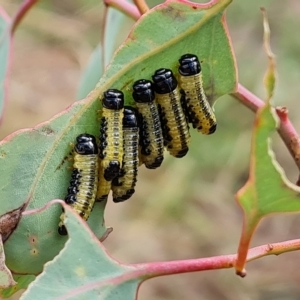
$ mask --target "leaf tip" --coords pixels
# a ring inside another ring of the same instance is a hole
[[[266,72],[264,76],[264,85],[266,89],[267,95],[267,101],[269,102],[273,96],[274,92],[275,85],[276,79],[276,67],[275,56],[271,49],[270,42],[270,29],[267,14],[265,8],[261,7],[260,9],[262,13],[263,17],[263,22],[264,36],[263,41],[264,39],[264,48],[268,58],[268,66]]]

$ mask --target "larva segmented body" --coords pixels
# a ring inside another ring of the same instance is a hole
[[[99,155],[104,172],[104,178],[108,181],[110,181],[118,175],[122,164],[123,150],[123,137],[122,124],[124,105],[124,96],[122,92],[118,90],[114,89],[110,89],[105,92],[103,97],[102,104],[103,108],[100,128],[100,132]]]
[[[190,141],[190,135],[185,115],[180,102],[180,95],[176,78],[174,76],[171,70],[162,68],[156,71],[152,77],[154,82],[154,89],[156,94],[156,98],[159,106],[164,137],[164,141],[168,151],[172,155],[179,158],[184,156],[187,154]]]
[[[137,113],[135,109],[129,106],[125,106],[124,111],[123,126],[124,148],[124,154],[122,166],[119,176],[112,181],[112,185],[113,201],[118,202],[124,201],[130,198],[133,194],[137,179],[138,165],[139,162],[138,157],[139,131],[139,126],[138,122]]]
[[[160,166],[163,160],[163,156],[164,148],[163,139],[162,128],[159,116],[157,105],[155,101],[155,96],[153,88],[151,81],[142,79],[135,82],[133,86],[133,97],[136,103],[136,106],[140,116],[140,156],[141,160],[145,165],[148,169],[154,169]]]
[[[87,220],[94,205],[97,190],[98,180],[98,149],[95,137],[88,134],[81,134],[76,139],[76,143],[74,147],[74,159],[73,170],[69,188],[68,189],[68,194],[65,199],[65,202],[71,206],[84,220]],[[63,212],[60,218],[61,220],[59,224],[58,231],[60,235],[66,235],[67,233],[64,223],[65,214]]]
[[[106,201],[111,188],[112,181],[107,181],[104,177],[104,170],[100,162],[99,171],[99,175],[98,188],[96,197],[96,201],[102,202],[100,201]]]
[[[189,122],[192,123],[193,127],[204,134],[211,134],[215,132],[217,125],[215,116],[213,111],[210,105],[207,100],[203,87],[201,67],[200,63],[197,56],[192,54],[186,54],[181,57],[179,61],[180,64],[179,69],[179,84],[182,89],[182,102],[185,102],[186,106],[186,110],[188,115]]]

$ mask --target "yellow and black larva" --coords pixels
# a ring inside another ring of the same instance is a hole
[[[98,188],[96,197],[96,201],[100,201],[99,202],[107,200],[109,192],[110,192],[111,188],[112,181],[107,181],[104,177],[104,169],[101,165],[101,161],[99,165]]]
[[[181,88],[182,97],[182,101],[186,106],[186,111],[188,115],[189,122],[192,123],[193,127],[204,134],[210,134],[214,133],[217,127],[216,119],[213,111],[210,105],[207,100],[204,90],[203,86],[202,77],[201,66],[197,56],[193,54],[184,54],[179,60],[180,65],[178,71],[179,69],[179,84]]]
[[[124,109],[123,127],[124,147],[124,154],[123,158],[122,167],[119,176],[112,180],[112,193],[114,202],[120,202],[124,201],[128,199],[132,196],[135,191],[134,189],[136,184],[139,160],[138,157],[139,135],[139,129],[138,118],[136,109],[129,106],[125,106]]]
[[[74,159],[73,170],[70,183],[68,190],[68,194],[65,199],[65,202],[71,206],[84,220],[87,220],[94,205],[97,190],[98,182],[98,149],[95,137],[89,134],[82,134],[76,137],[76,143],[74,147]],[[59,224],[58,231],[60,235],[66,235],[67,231],[64,222],[65,215],[63,212],[60,218],[61,220]]]
[[[101,160],[100,164],[103,169],[103,175],[106,181],[110,181],[114,179],[119,173],[122,164],[123,152],[123,137],[122,124],[124,105],[124,96],[122,92],[118,90],[114,89],[110,89],[104,92],[102,102],[102,114],[100,127],[99,148],[99,156]]]
[[[179,158],[184,156],[187,154],[190,141],[190,135],[185,115],[180,102],[180,95],[177,81],[171,70],[162,68],[156,71],[152,78],[154,82],[154,88],[161,116],[161,120],[165,144],[170,154]]]
[[[145,164],[146,167],[150,169],[154,169],[160,166],[163,160],[164,144],[161,124],[158,111],[157,105],[155,101],[155,96],[153,87],[151,81],[142,79],[135,82],[133,86],[133,97],[136,103],[136,106],[139,113],[140,129],[140,156],[141,162]]]

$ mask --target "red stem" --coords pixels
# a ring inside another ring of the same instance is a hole
[[[11,29],[11,33],[12,35],[15,31],[17,27],[23,18],[33,5],[34,5],[40,0],[25,0],[20,7],[16,14],[13,18],[12,21]]]
[[[145,263],[129,265],[122,265],[132,269],[132,271],[120,276],[112,278],[115,281],[122,281],[140,278],[145,280],[152,277],[175,274],[220,269],[231,268],[235,266],[237,259],[237,254],[232,254],[230,255],[223,255],[219,256],[195,259],[173,261]],[[277,255],[288,252],[300,250],[300,239],[286,241],[272,244],[268,244],[249,249],[247,256],[247,262],[269,255]],[[23,216],[34,214],[44,211],[50,206],[58,203],[62,205],[65,210],[72,210],[63,200],[55,199],[50,201],[44,206],[38,209],[29,210],[22,213]],[[108,252],[100,242],[99,245],[104,252]],[[77,215],[76,218],[81,219]],[[95,241],[98,241],[95,236]],[[90,232],[92,236],[94,234]]]
[[[125,0],[104,0],[104,3],[108,6],[113,7],[121,12],[122,12],[134,20],[138,20],[141,16],[141,14],[138,9],[135,5],[130,3]]]
[[[139,271],[138,277],[143,277],[146,279],[148,278],[166,275],[176,274],[192,272],[203,271],[218,269],[230,268],[234,267],[237,257],[236,253],[232,255],[225,255],[205,258],[185,260],[164,262],[154,262],[150,263],[138,264],[134,265]],[[295,239],[297,240],[293,240],[277,243],[264,245],[249,249],[247,257],[248,262],[265,256],[272,255],[277,255],[288,252],[300,250],[300,239]]]
[[[286,146],[294,160],[300,172],[300,139],[298,134],[288,117],[288,112],[286,108],[282,108],[278,107],[275,110],[279,118],[280,122],[278,129],[277,128],[278,132]],[[255,112],[266,104],[263,101],[248,90],[240,84],[238,84],[237,92],[232,94],[233,98],[234,97],[247,107],[251,109],[254,113]],[[297,184],[300,185],[300,175]]]
[[[101,279],[101,281],[94,281],[74,289],[60,297],[55,298],[58,300],[73,298],[80,293],[107,286],[121,285],[125,282],[131,282],[139,280],[144,281],[150,278],[161,276],[210,270],[229,268],[233,267],[236,259],[236,255],[225,255],[221,256],[197,259],[163,262],[155,262],[131,265],[127,265],[127,271],[118,276],[113,276],[115,277]],[[248,261],[254,260],[263,256],[272,255],[278,255],[285,252],[300,250],[300,239],[279,243],[263,245],[249,250],[248,257]]]
[[[133,0],[134,3],[138,9],[140,13],[141,14],[145,14],[148,10],[149,12],[149,8],[146,2],[144,1],[146,0]]]
[[[234,97],[238,100],[244,105],[249,108],[254,112],[256,112],[259,108],[263,107],[265,103],[259,98],[252,93],[240,84],[238,84],[237,91],[237,92],[232,94],[233,98]]]

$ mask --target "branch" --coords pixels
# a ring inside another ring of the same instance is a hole
[[[141,14],[136,6],[124,0],[104,0],[105,5],[112,7],[113,7],[121,12],[122,12],[134,20],[138,20],[141,16]]]
[[[278,130],[279,133],[282,139],[286,145],[298,168],[300,171],[300,140],[299,136],[294,127],[290,121],[288,117],[288,109],[284,107],[277,107],[275,110],[280,120],[280,124]],[[300,185],[300,174],[296,183],[299,187]]]
[[[20,7],[16,14],[13,18],[12,21],[11,29],[11,33],[12,35],[15,31],[17,27],[23,18],[33,5],[34,5],[40,0],[25,0],[21,6]]]
[[[282,139],[294,160],[300,172],[300,140],[299,136],[294,127],[290,121],[288,117],[288,111],[286,108],[278,107],[275,110],[279,118],[280,122],[279,126],[277,130]],[[248,90],[240,84],[238,84],[237,92],[230,94],[235,98],[243,104],[254,112],[265,105],[264,101],[263,101]],[[300,174],[299,178],[296,184],[300,186]]]
[[[254,112],[257,112],[257,110],[265,105],[264,101],[259,98],[240,84],[238,84],[237,91],[237,92],[230,94],[244,105],[249,108]]]
[[[174,261],[164,262],[156,262],[132,265],[137,269],[133,272],[139,272],[133,277],[143,277],[146,279],[159,276],[185,273],[221,269],[230,268],[234,267],[237,256],[236,254],[232,255],[225,255],[205,258],[185,260]],[[269,244],[260,246],[253,248],[248,251],[247,260],[249,262],[265,256],[272,255],[278,255],[284,253],[293,251],[300,250],[300,239],[296,239],[279,243]],[[243,277],[247,274],[245,273],[239,274]]]
[[[145,14],[148,10],[149,12],[149,8],[146,2],[144,1],[146,0],[133,0],[133,1],[138,9],[141,15],[142,13],[142,15]]]

